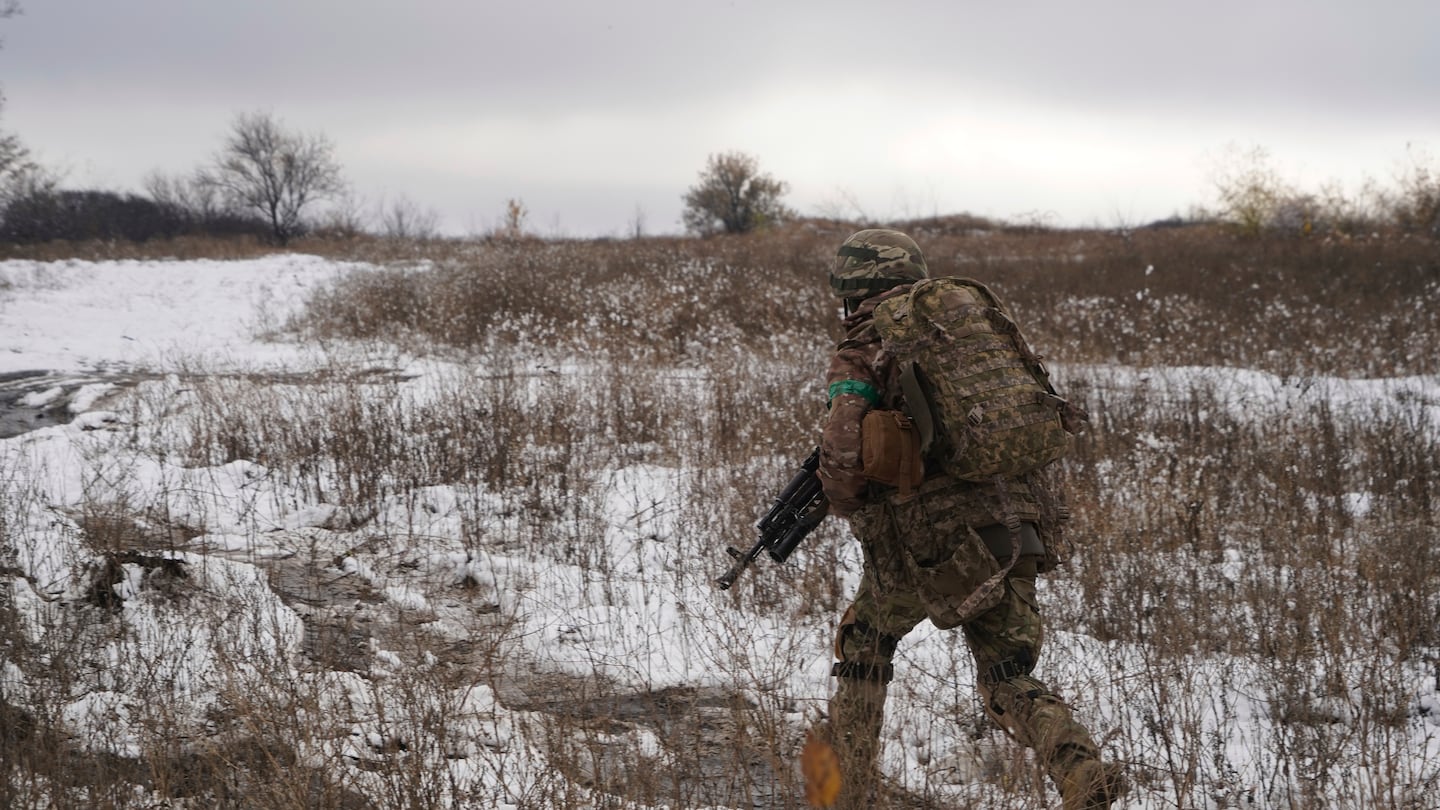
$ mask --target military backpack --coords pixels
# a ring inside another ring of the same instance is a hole
[[[1055,393],[1040,356],[1033,352],[998,297],[982,283],[964,278],[935,278],[917,281],[909,291],[879,303],[872,320],[884,346],[901,363],[901,383],[910,414],[918,430],[922,454],[937,461],[950,474],[964,480],[983,481],[1020,476],[1062,457],[1087,416]]]

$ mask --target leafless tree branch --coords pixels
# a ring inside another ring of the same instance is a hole
[[[201,184],[214,188],[235,207],[256,212],[269,224],[274,239],[282,246],[305,231],[304,212],[312,203],[340,195],[345,189],[340,167],[333,155],[334,147],[323,134],[307,134],[286,130],[278,120],[266,113],[246,113],[238,116],[232,125],[230,136],[214,164],[199,174]]]

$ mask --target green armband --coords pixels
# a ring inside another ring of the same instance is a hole
[[[847,394],[860,396],[868,401],[872,406],[880,401],[880,394],[875,387],[863,381],[851,379],[834,382],[828,388],[828,399],[833,402],[836,397]]]

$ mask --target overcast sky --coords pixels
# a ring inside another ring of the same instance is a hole
[[[1428,0],[977,2],[893,2],[462,0],[22,0],[23,15],[0,22],[0,85],[6,97],[0,123],[76,186],[136,190],[150,171],[186,173],[213,156],[237,112],[269,111],[291,128],[328,135],[356,193],[371,204],[403,197],[438,212],[447,232],[474,234],[497,226],[508,198],[524,200],[532,229],[546,236],[678,232],[682,195],[713,152],[743,150],[792,188],[786,202],[803,213],[838,213],[882,219],[964,212],[1009,219],[1040,215],[1070,225],[1142,223],[1215,201],[1211,178],[1229,150],[1264,147],[1283,176],[1304,187],[1391,180],[1411,145],[1440,158],[1440,2]]]

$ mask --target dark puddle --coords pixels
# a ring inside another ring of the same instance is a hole
[[[67,424],[77,417],[77,411],[88,408],[72,408],[78,396],[90,385],[107,384],[122,388],[131,386],[147,376],[127,373],[62,373],[44,370],[24,370],[0,373],[0,439],[12,438],[41,428]]]

